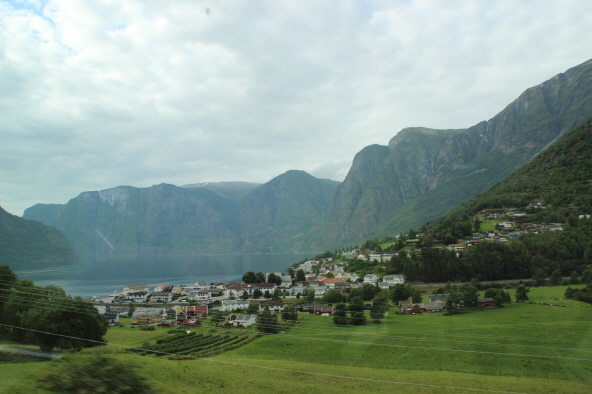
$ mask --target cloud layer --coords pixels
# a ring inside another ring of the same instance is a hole
[[[524,90],[590,58],[592,3],[580,1],[482,1],[460,2],[424,1],[354,1],[332,2],[310,1],[97,1],[0,2],[0,205],[16,215],[37,202],[64,203],[81,192],[125,185],[144,187],[163,182],[175,184],[238,180],[263,183],[290,169],[302,169],[320,178],[344,179],[354,155],[368,144],[384,144],[403,127],[463,128],[492,117]]]

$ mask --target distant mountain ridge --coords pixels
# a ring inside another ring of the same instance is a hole
[[[404,128],[390,140],[388,146],[370,145],[356,155],[349,173],[342,183],[318,179],[302,171],[289,171],[262,185],[243,182],[198,183],[180,187],[164,184],[142,189],[123,186],[98,192],[84,192],[60,208],[56,206],[36,205],[25,211],[25,218],[43,220],[63,231],[77,252],[84,257],[105,258],[116,256],[151,256],[212,253],[315,252],[346,246],[368,239],[397,234],[439,217],[503,179],[592,115],[592,59],[527,90],[492,118],[465,129],[441,130],[418,127]]]
[[[332,199],[339,182],[317,179],[302,171],[291,170],[262,185],[243,183],[222,183],[189,185],[185,187],[163,184],[145,188],[122,186],[100,191],[84,192],[64,205],[57,215],[52,211],[57,207],[46,206],[49,212],[43,212],[44,205],[36,205],[26,210],[24,216],[29,219],[56,217],[49,223],[64,233],[76,251],[83,257],[100,260],[122,257],[158,256],[162,257],[204,254],[227,254],[249,252],[272,252],[283,251],[285,241],[306,230],[321,217]]]
[[[210,182],[182,185],[181,187],[190,189],[195,188],[205,188],[214,191],[222,196],[238,203],[242,201],[251,192],[262,184],[238,181],[236,182]]]

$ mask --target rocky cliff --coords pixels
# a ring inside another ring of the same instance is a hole
[[[500,181],[558,139],[565,133],[592,116],[592,61],[588,61],[527,90],[512,103],[491,119],[462,130],[436,130],[417,127],[404,129],[392,138],[387,147],[370,146],[360,152],[324,218],[301,239],[301,245],[311,245],[312,250],[325,250],[345,245],[368,238],[397,234],[436,218]]]

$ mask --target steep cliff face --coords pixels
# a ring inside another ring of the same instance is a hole
[[[369,146],[359,154],[325,217],[303,239],[303,244],[311,245],[312,250],[324,250],[368,238],[392,235],[420,225],[444,214],[463,202],[500,181],[577,125],[587,120],[592,114],[592,61],[588,61],[527,90],[492,119],[462,130],[438,130],[415,127],[404,129],[390,140],[386,154],[385,147]],[[362,153],[367,150],[378,151],[382,152],[375,157]],[[365,172],[358,170],[366,167],[374,170]]]
[[[104,259],[127,256],[150,256],[189,255],[203,253],[221,253],[228,250],[235,250],[238,240],[228,221],[228,214],[233,213],[233,204],[212,192],[207,190],[188,190],[171,185],[163,184],[144,189],[129,187],[121,187],[95,192],[85,192],[68,202],[54,223],[57,228],[62,230],[78,253],[86,258]]]
[[[9,213],[0,207],[0,265],[8,264],[14,269],[25,266],[62,264],[67,263],[74,263],[80,259],[76,254],[63,234],[55,228],[43,224],[37,221],[24,219]]]

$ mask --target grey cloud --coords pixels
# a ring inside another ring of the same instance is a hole
[[[470,2],[386,2],[250,1],[199,2],[185,1],[167,3],[130,0],[118,3],[49,1],[41,16],[30,9],[13,10],[9,4],[1,2],[0,44],[8,55],[0,60],[0,130],[4,142],[0,146],[0,204],[17,215],[36,202],[65,202],[82,191],[107,188],[122,184],[143,187],[162,182],[183,184],[207,181],[266,181],[290,169],[303,169],[321,178],[344,179],[355,153],[368,144],[385,144],[401,127],[464,128],[494,115],[527,88],[587,59],[592,5],[579,1],[550,1],[518,3],[514,1]]]

